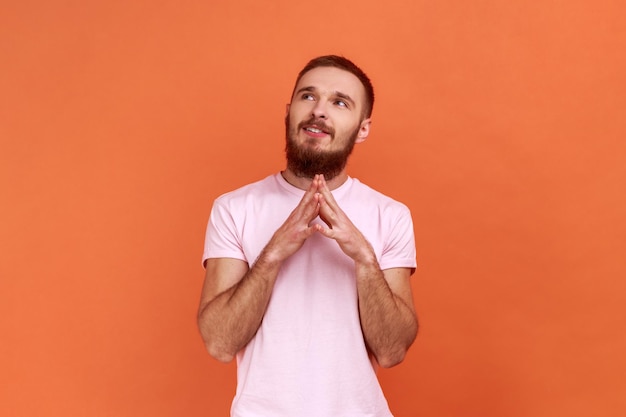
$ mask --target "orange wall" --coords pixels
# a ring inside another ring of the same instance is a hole
[[[414,215],[420,267],[413,281],[422,330],[404,365],[379,374],[396,416],[466,417],[619,416],[626,415],[626,307],[626,220],[626,41],[624,5],[612,0],[482,1],[425,1],[323,0],[318,3],[237,1],[2,1],[0,10],[0,416],[226,416],[234,390],[234,365],[219,365],[205,353],[194,322],[203,273],[200,263],[204,229],[212,200],[222,193],[283,168],[283,116],[296,73],[312,55],[343,53],[367,69],[378,91],[372,135],[356,151],[350,165],[352,175],[409,205]]]

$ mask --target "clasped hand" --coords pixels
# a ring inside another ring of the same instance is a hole
[[[372,247],[362,234],[354,225],[338,205],[328,187],[323,175],[319,174],[314,177],[309,188],[297,206],[287,219],[275,233],[266,248],[280,260],[284,260],[299,250],[307,239],[314,233],[320,233],[324,236],[336,241],[344,253],[357,262],[366,262],[374,258]],[[327,227],[321,224],[311,222],[319,216]]]

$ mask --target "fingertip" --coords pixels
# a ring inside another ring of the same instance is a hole
[[[310,226],[308,232],[308,236],[310,236],[317,232],[320,232],[320,225],[318,224],[314,224]]]
[[[323,226],[319,224],[317,224],[316,227],[317,227],[317,231],[326,237],[329,237],[329,233],[330,229]]]

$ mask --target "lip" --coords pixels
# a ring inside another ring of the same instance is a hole
[[[330,134],[327,130],[319,126],[315,125],[306,125],[302,127],[303,132],[307,135],[311,137],[317,138],[321,138],[326,136]],[[313,129],[319,130],[319,132],[310,131],[311,127]]]
[[[323,120],[309,119],[311,120],[304,121],[300,123],[300,128],[304,131],[305,135],[315,138],[322,138],[326,136],[331,136],[331,138],[334,134],[334,130],[326,125]],[[306,129],[314,129],[320,132],[313,132]]]

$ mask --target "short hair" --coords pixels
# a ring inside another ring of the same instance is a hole
[[[342,56],[332,55],[326,55],[311,59],[299,73],[296,80],[292,97],[296,87],[301,78],[308,72],[319,67],[332,67],[341,69],[350,72],[358,78],[364,87],[366,99],[365,106],[363,112],[364,118],[370,118],[372,113],[374,102],[374,92],[372,84],[368,76],[358,66],[348,59]]]

